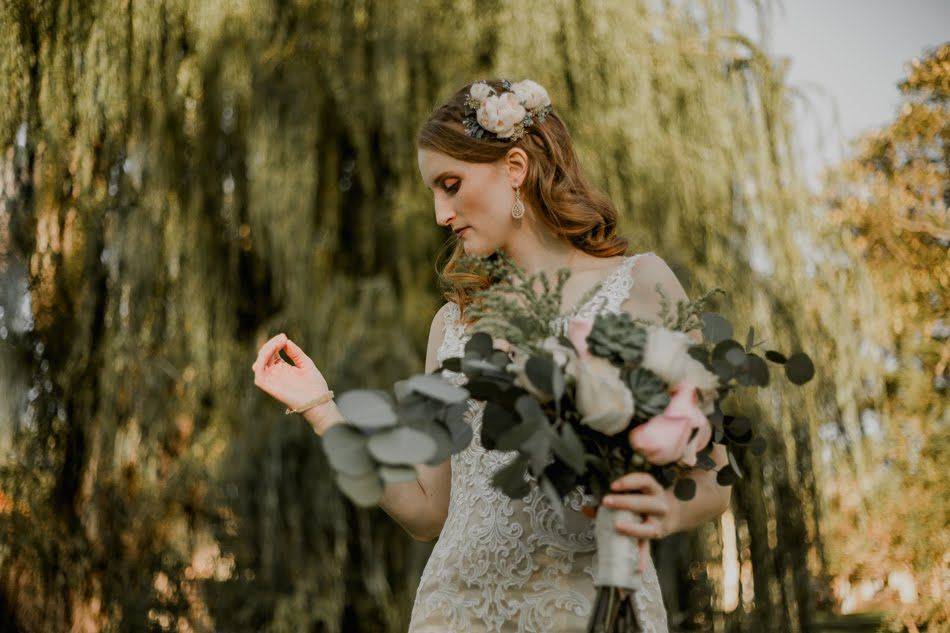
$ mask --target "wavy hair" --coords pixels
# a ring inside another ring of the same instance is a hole
[[[512,147],[521,147],[528,156],[527,174],[522,186],[522,199],[536,212],[539,219],[552,233],[588,254],[604,258],[627,253],[628,240],[617,234],[618,214],[608,197],[590,184],[581,171],[570,134],[560,117],[552,109],[543,122],[535,121],[519,140],[500,139],[490,134],[481,140],[471,137],[464,132],[465,100],[472,83],[464,86],[431,113],[418,131],[416,143],[418,148],[441,152],[457,160],[473,163],[489,163],[501,160]],[[458,261],[465,253],[459,237],[452,235],[444,245],[439,260],[449,248],[451,253],[441,270],[436,269],[445,300],[457,302],[463,315],[475,291],[489,287],[490,278],[460,268]],[[484,81],[499,93],[504,91],[501,79]]]

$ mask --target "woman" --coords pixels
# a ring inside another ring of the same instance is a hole
[[[590,186],[580,170],[569,133],[551,107],[546,90],[534,82],[494,80],[466,85],[430,115],[417,135],[418,164],[423,181],[433,192],[437,224],[453,229],[454,251],[441,273],[448,286],[445,303],[432,320],[424,371],[433,372],[445,358],[461,355],[471,325],[464,316],[473,292],[489,281],[455,269],[461,254],[485,256],[501,248],[528,274],[567,267],[573,272],[563,289],[563,327],[568,316],[592,316],[599,311],[628,311],[633,317],[655,319],[660,311],[659,283],[671,300],[686,299],[685,291],[665,262],[653,253],[626,256],[627,241],[616,234],[617,213],[608,199]],[[575,490],[562,524],[535,484],[523,499],[509,499],[491,486],[491,475],[513,458],[514,453],[484,450],[478,438],[483,404],[469,400],[469,420],[475,431],[471,446],[435,467],[421,466],[416,482],[387,485],[379,505],[416,540],[438,539],[419,583],[410,626],[411,633],[455,631],[585,631],[595,595],[593,580],[595,557],[592,499]],[[713,472],[696,471],[697,493],[689,502],[678,501],[648,473],[630,473],[619,479],[603,503],[641,513],[645,522],[635,525],[617,524],[617,531],[642,539],[653,539],[692,528],[721,514],[729,504],[730,489],[716,484]],[[282,333],[263,344],[252,368],[258,386],[292,408],[329,391],[328,384],[308,356]],[[667,620],[653,563],[648,557],[643,590],[637,595],[638,617],[643,631],[667,632]],[[332,400],[303,412],[319,436],[342,417]],[[723,447],[716,444],[712,455],[718,466],[726,463]],[[582,305],[575,304],[599,281],[603,287]],[[461,385],[465,376],[443,369],[445,376]],[[286,350],[294,365],[282,362],[279,351]]]

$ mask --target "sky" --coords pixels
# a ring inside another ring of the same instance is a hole
[[[894,119],[902,102],[897,84],[906,74],[906,66],[914,57],[923,55],[926,49],[950,40],[950,0],[784,0],[775,4],[767,38],[762,39],[754,11],[744,1],[739,17],[739,29],[766,48],[771,55],[790,58],[789,83],[804,91],[812,105],[810,111],[797,104],[795,112],[806,180],[810,187],[817,188],[820,167],[838,162],[849,153],[848,141],[873,128],[879,127]],[[837,106],[840,130],[835,129],[833,104]]]

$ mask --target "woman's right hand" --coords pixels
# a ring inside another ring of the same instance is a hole
[[[255,377],[255,385],[288,407],[294,409],[328,392],[329,388],[327,382],[312,360],[291,340],[284,333],[280,333],[263,344],[252,367]],[[326,428],[341,417],[333,400],[311,408],[302,413],[314,427],[318,434],[322,435]],[[280,350],[286,350],[293,364],[286,363],[280,356]]]

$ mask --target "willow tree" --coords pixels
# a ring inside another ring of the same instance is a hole
[[[3,406],[0,609],[7,623],[26,631],[189,627],[196,630],[403,630],[428,546],[413,542],[378,510],[358,511],[338,496],[314,434],[254,388],[250,367],[260,343],[284,330],[310,353],[335,388],[384,387],[421,367],[428,323],[441,301],[434,268],[448,237],[434,225],[431,203],[417,173],[414,132],[431,108],[467,81],[484,76],[530,77],[545,86],[574,134],[585,168],[615,201],[636,251],[655,250],[675,267],[691,293],[721,285],[731,288],[728,309],[736,322],[769,323],[763,335],[781,349],[817,351],[800,318],[811,304],[794,235],[810,223],[790,146],[789,95],[780,67],[733,30],[733,2],[457,2],[325,1],[276,2],[8,0],[0,10],[0,138],[3,144],[0,250],[4,255]],[[657,555],[673,623],[702,630],[715,620],[735,630],[808,630],[812,606],[806,555],[820,541],[818,491],[812,468],[814,421],[836,378],[827,375],[825,387],[753,404],[771,444],[763,458],[747,457],[727,531],[714,524],[659,544]],[[732,563],[745,569],[741,604],[723,603],[722,544],[737,542]]]
[[[878,600],[889,601],[897,610],[890,622],[894,630],[942,630],[950,624],[950,611],[940,575],[945,573],[946,553],[950,548],[950,505],[946,491],[946,467],[950,445],[950,413],[945,404],[950,383],[950,215],[950,44],[941,44],[910,61],[905,78],[898,85],[904,101],[894,120],[856,140],[852,157],[827,173],[820,208],[828,210],[819,228],[826,255],[819,264],[824,323],[834,328],[832,335],[842,367],[851,367],[850,376],[838,383],[846,415],[825,421],[825,436],[829,439],[825,462],[838,464],[826,477],[825,495],[831,511],[826,528],[832,546],[830,568],[845,599],[862,584],[880,586]]]

